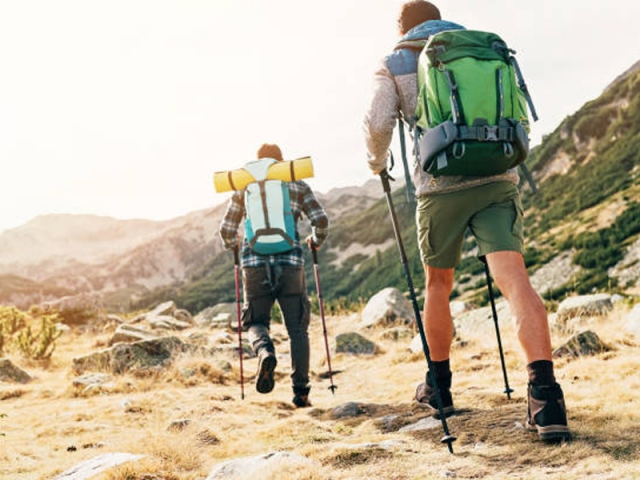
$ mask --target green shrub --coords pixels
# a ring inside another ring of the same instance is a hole
[[[22,354],[30,359],[41,360],[50,358],[55,348],[55,342],[63,332],[57,328],[56,321],[60,318],[56,315],[46,315],[40,318],[40,328],[35,334],[29,325],[17,332],[16,341],[17,347]]]
[[[42,360],[50,358],[55,348],[55,343],[62,333],[57,327],[61,319],[58,313],[46,314],[36,309],[30,309],[30,315],[14,307],[0,307],[0,354],[6,349],[15,348],[26,357],[37,360]],[[34,331],[33,324],[39,322],[39,329]]]
[[[28,316],[23,312],[19,310],[16,307],[12,306],[10,307],[4,307],[0,308],[0,330],[9,335],[13,334],[25,326]]]

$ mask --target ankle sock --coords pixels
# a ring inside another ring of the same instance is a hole
[[[546,360],[538,360],[527,365],[527,370],[530,384],[539,386],[544,385],[548,386],[555,384],[555,379],[553,365],[552,361]]]
[[[450,360],[448,359],[443,361],[431,361],[432,365],[433,371],[438,387],[447,389],[451,387],[451,380],[452,374],[450,368]],[[427,385],[433,386],[431,384],[429,372],[427,372],[426,377],[426,381]]]

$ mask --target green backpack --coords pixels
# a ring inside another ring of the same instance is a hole
[[[537,116],[512,50],[495,33],[467,30],[447,30],[431,36],[422,49],[418,61],[418,101],[416,111],[416,154],[423,170],[435,176],[446,175],[484,176],[502,173],[522,163],[529,152],[527,103],[535,121]]]

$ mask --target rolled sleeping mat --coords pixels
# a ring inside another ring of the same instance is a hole
[[[311,157],[308,156],[289,161],[281,161],[274,163],[269,167],[266,178],[270,180],[279,180],[289,182],[311,177],[313,176],[313,167]]]
[[[256,181],[252,174],[243,168],[231,171],[215,172],[214,175],[214,187],[217,193],[221,193],[236,190],[242,190],[249,184]]]
[[[313,171],[312,158],[308,156],[289,161],[278,161],[270,165],[267,171],[266,180],[279,180],[287,182],[312,177],[314,172]],[[214,172],[214,186],[217,193],[221,193],[236,190],[244,190],[246,186],[257,180],[245,167],[231,171]]]

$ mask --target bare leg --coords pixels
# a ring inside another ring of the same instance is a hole
[[[538,360],[552,360],[552,351],[546,309],[541,299],[532,286],[521,254],[513,251],[492,252],[486,256],[490,271],[499,289],[508,301],[515,324],[517,335],[526,357],[527,364]]]
[[[453,326],[449,304],[450,295],[453,287],[454,269],[448,269],[436,268],[424,265],[426,280],[426,290],[423,322],[432,361],[443,361],[449,359],[451,346],[453,338]]]

